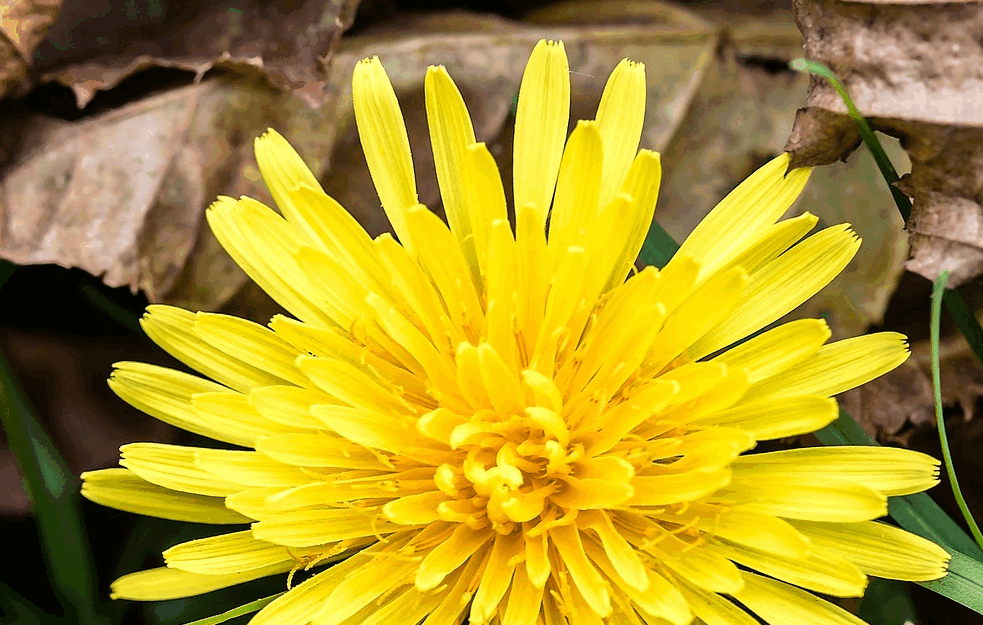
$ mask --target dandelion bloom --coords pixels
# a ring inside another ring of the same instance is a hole
[[[231,257],[291,315],[275,316],[267,327],[234,317],[152,305],[142,323],[151,339],[206,378],[142,363],[119,362],[109,384],[128,403],[182,429],[243,448],[236,450],[144,443],[125,445],[120,468],[87,473],[82,494],[104,505],[170,519],[239,526],[232,532],[176,545],[164,552],[165,567],[125,575],[112,585],[115,597],[150,601],[194,595],[272,574],[306,573],[254,617],[253,625],[415,624],[754,624],[757,616],[771,625],[861,621],[813,594],[860,596],[869,576],[925,581],[944,575],[948,555],[933,543],[873,519],[885,516],[887,497],[922,491],[937,483],[938,461],[917,452],[879,447],[826,447],[748,454],[756,442],[813,432],[838,416],[833,396],[897,367],[908,355],[903,335],[886,332],[829,343],[830,332],[823,320],[796,320],[754,335],[828,284],[852,259],[860,241],[845,224],[805,237],[818,220],[809,214],[778,222],[807,182],[808,170],[787,171],[787,156],[769,162],[728,195],[692,233],[666,267],[632,270],[653,215],[660,179],[659,155],[638,148],[645,105],[644,67],[626,60],[613,71],[593,121],[580,121],[568,138],[569,70],[561,43],[539,42],[522,79],[515,125],[512,227],[500,173],[486,146],[476,141],[463,98],[442,66],[428,69],[425,85],[427,115],[446,223],[418,202],[407,135],[393,89],[378,59],[365,59],[354,68],[353,97],[359,135],[378,196],[396,234],[371,238],[316,180],[283,138],[271,131],[256,141],[258,165],[281,214],[252,199],[221,198],[207,211],[210,226]]]

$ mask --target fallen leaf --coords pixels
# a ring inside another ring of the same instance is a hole
[[[825,63],[836,72],[855,101],[875,129],[900,138],[911,160],[911,173],[902,186],[915,203],[908,227],[911,237],[911,258],[906,267],[932,280],[944,269],[952,271],[952,285],[959,285],[983,273],[983,151],[983,46],[979,37],[983,24],[983,5],[975,2],[944,4],[930,0],[896,3],[874,1],[794,0],[797,23],[805,38],[805,57]],[[787,145],[797,164],[825,164],[844,157],[858,145],[858,136],[841,101],[826,81],[813,77],[805,106],[799,111]]]
[[[58,14],[62,0],[10,0],[0,4],[0,97],[11,95],[22,95],[31,84],[30,75],[31,59],[35,49],[42,40]]]
[[[261,75],[273,86],[294,91],[311,104],[318,103],[323,98],[325,74],[322,64],[354,17],[357,0],[221,0],[205,3],[168,1],[137,3],[130,0],[66,0],[60,15],[35,59],[35,67],[44,82],[58,82],[73,89],[79,108],[85,107],[97,92],[113,88],[126,78],[149,67],[177,68],[194,72],[199,80],[212,67],[219,66]]]

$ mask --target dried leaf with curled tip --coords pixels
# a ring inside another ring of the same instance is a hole
[[[58,15],[63,0],[12,0],[0,3],[0,97],[11,95],[22,95],[30,85],[31,61],[33,53]]]
[[[805,57],[827,64],[837,73],[858,106],[876,129],[901,138],[911,160],[911,173],[903,183],[903,189],[914,198],[913,214],[908,225],[912,249],[907,268],[933,280],[944,268],[952,271],[951,285],[957,285],[983,273],[983,105],[983,43],[978,35],[983,29],[983,5],[977,2],[943,4],[929,0],[897,3],[825,0],[795,0],[796,19],[805,39]],[[787,145],[798,164],[825,164],[844,157],[856,147],[859,139],[840,99],[825,81],[813,78],[805,106],[799,112]]]

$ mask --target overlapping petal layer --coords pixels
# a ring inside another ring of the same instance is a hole
[[[123,447],[122,468],[86,473],[83,493],[94,501],[142,514],[238,526],[230,533],[177,545],[163,553],[167,567],[126,575],[112,586],[115,597],[149,600],[192,595],[275,573],[310,570],[308,578],[255,615],[253,625],[472,624],[520,625],[601,623],[754,623],[745,608],[767,622],[856,622],[842,611],[805,591],[858,597],[870,575],[923,581],[943,575],[948,555],[934,544],[873,520],[885,515],[887,497],[921,491],[937,483],[938,462],[914,451],[828,447],[752,454],[756,442],[814,431],[836,418],[835,394],[868,381],[906,360],[905,337],[887,332],[826,344],[830,330],[819,320],[792,321],[753,336],[822,288],[847,265],[860,242],[847,225],[832,226],[803,239],[817,221],[810,215],[779,222],[809,178],[781,155],[760,169],[716,206],[665,268],[630,271],[653,215],[661,173],[658,155],[638,148],[645,103],[644,67],[626,60],[613,71],[595,120],[580,122],[566,139],[570,94],[563,44],[541,41],[532,54],[519,94],[514,151],[513,225],[496,162],[475,136],[461,95],[444,68],[431,68],[425,80],[427,116],[448,225],[418,203],[408,140],[395,95],[378,59],[365,59],[355,69],[353,95],[360,138],[378,195],[397,235],[371,238],[322,188],[282,137],[271,131],[256,141],[257,160],[280,214],[251,199],[220,198],[207,213],[215,235],[246,272],[287,310],[267,327],[225,316],[152,306],[143,321],[147,333],[170,354],[213,380],[139,363],[119,363],[110,384],[124,400],[165,421],[241,449],[208,449],[144,443]]]

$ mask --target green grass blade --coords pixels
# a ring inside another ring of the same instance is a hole
[[[39,625],[53,622],[53,618],[12,588],[0,581],[0,622],[21,625]]]
[[[983,615],[983,563],[968,556],[958,551],[953,551],[948,573],[945,577],[927,582],[919,582],[919,584],[971,609]]]
[[[29,496],[34,505],[35,516],[48,572],[48,578],[67,615],[72,616],[79,625],[103,623],[96,592],[95,569],[82,523],[76,479],[39,423],[4,357],[0,353],[0,421],[6,433],[9,447],[13,452],[21,469]]]
[[[943,296],[949,276],[949,271],[942,271],[934,282],[931,300],[930,334],[932,378],[936,420],[941,449],[945,466],[955,500],[971,533],[979,546],[983,549],[983,536],[969,509],[968,505],[961,491],[951,455],[943,415],[941,392],[941,381],[939,355],[939,342],[941,309]]]
[[[858,606],[857,615],[871,625],[901,625],[918,622],[917,611],[911,598],[910,585],[899,581],[876,578],[872,578]]]
[[[894,185],[899,179],[897,172],[876,136],[835,74],[826,66],[820,63],[803,59],[797,59],[790,62],[790,67],[797,71],[804,71],[826,79],[842,99],[857,127],[862,139],[872,154],[883,177],[887,183],[898,210],[906,223],[909,219],[912,206],[910,199]],[[983,330],[960,293],[952,289],[946,289],[943,301],[947,310],[980,362],[983,363]]]
[[[877,165],[888,185],[889,189],[902,216],[906,222],[910,216],[912,206],[910,199],[894,185],[899,179],[897,172],[876,136],[864,117],[858,110],[850,96],[836,76],[828,67],[821,63],[801,58],[791,61],[789,65],[791,69],[809,73],[826,79],[831,85],[843,101],[848,110],[848,114],[856,123],[860,136],[871,152]]]
[[[217,625],[237,617],[256,612],[260,610],[284,593],[279,593],[274,595],[259,599],[237,607],[217,615],[193,621],[185,625]]]
[[[972,311],[960,293],[952,289],[946,289],[942,299],[947,311],[966,340],[972,350],[981,363],[983,363],[983,330]]]
[[[667,264],[679,247],[675,240],[654,220],[651,225],[639,254],[639,261],[644,265],[652,265],[661,269]]]

